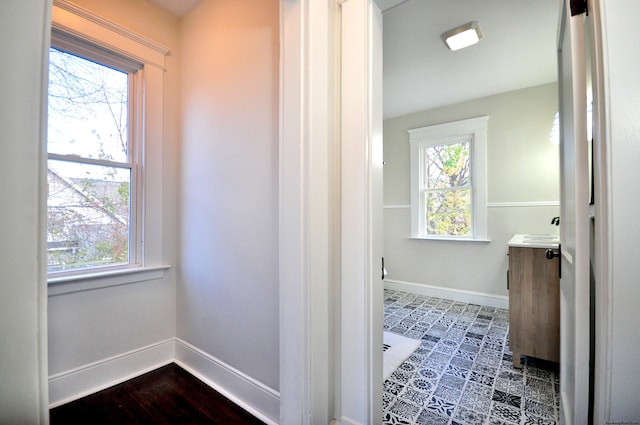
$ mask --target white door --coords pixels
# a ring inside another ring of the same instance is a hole
[[[558,38],[561,134],[560,153],[560,206],[561,269],[560,292],[561,324],[560,387],[561,391],[561,421],[567,424],[587,424],[589,413],[589,253],[589,167],[587,133],[587,93],[584,33],[586,14],[571,16],[570,1],[566,0]]]

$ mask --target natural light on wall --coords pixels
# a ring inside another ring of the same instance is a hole
[[[442,39],[450,50],[455,51],[472,45],[478,43],[483,36],[477,21],[472,21],[442,34]]]
[[[557,145],[559,144],[559,112],[556,112],[551,131],[549,137],[551,143]]]
[[[551,131],[549,135],[550,142],[557,145],[560,143],[559,128],[559,112],[556,112]],[[591,140],[593,136],[592,123],[593,125],[592,116],[592,102],[589,102],[587,106],[587,115],[586,119],[587,129],[587,140]]]

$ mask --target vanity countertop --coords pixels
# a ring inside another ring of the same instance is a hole
[[[550,234],[515,234],[508,243],[508,247],[517,247],[540,248],[559,248],[559,236]]]

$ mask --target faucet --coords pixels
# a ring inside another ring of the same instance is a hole
[[[560,218],[558,215],[557,217],[553,217],[551,221],[551,224],[554,225],[559,226],[560,222]]]

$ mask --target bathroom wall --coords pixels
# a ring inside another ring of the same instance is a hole
[[[492,96],[390,119],[384,121],[384,227],[385,263],[388,273],[386,282],[408,284],[415,289],[428,285],[455,291],[469,291],[496,296],[506,296],[507,242],[514,233],[557,233],[558,227],[549,225],[551,218],[559,214],[559,175],[558,146],[550,143],[549,136],[557,109],[557,84],[552,83]],[[406,130],[474,117],[488,115],[487,167],[488,197],[488,234],[491,242],[458,242],[410,239],[410,221],[409,136]]]

